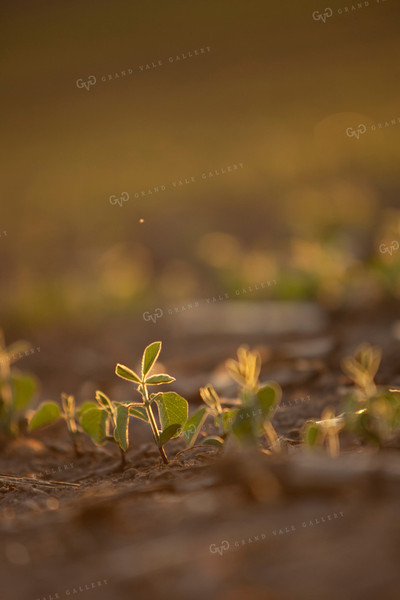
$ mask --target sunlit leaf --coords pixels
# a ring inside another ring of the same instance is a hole
[[[175,378],[167,374],[156,374],[158,375],[153,375],[147,378],[146,380],[146,384],[149,385],[154,385],[167,384],[172,382],[175,381]]]
[[[221,404],[220,399],[217,393],[212,385],[207,385],[199,390],[200,395],[204,402],[213,409],[219,412],[221,408]]]
[[[38,428],[49,424],[53,422],[61,416],[61,412],[60,408],[58,404],[54,402],[44,402],[38,407],[29,423],[29,430],[32,431]]]
[[[98,390],[95,395],[96,399],[102,408],[104,408],[111,415],[113,414],[114,410],[111,402],[109,398],[102,392]]]
[[[132,370],[125,366],[118,363],[116,366],[115,373],[120,377],[129,381],[132,381],[136,383],[140,383],[141,381],[140,377]]]
[[[318,424],[314,422],[309,422],[305,424],[303,432],[303,437],[304,441],[308,446],[313,447],[316,445],[319,440],[320,436],[320,428]]]
[[[119,404],[116,410],[116,426],[114,430],[114,439],[118,442],[120,446],[125,452],[128,448],[129,444],[129,409],[127,405]]]
[[[189,447],[193,446],[197,438],[208,413],[206,407],[202,407],[192,415],[186,422],[182,429],[182,433],[185,440],[188,446]]]
[[[281,399],[282,393],[280,386],[276,383],[272,382],[267,382],[269,383],[264,384],[258,389],[257,394],[258,403],[261,409],[263,418],[266,419],[271,419]]]
[[[158,341],[151,344],[145,348],[142,359],[142,374],[144,378],[154,365],[160,353],[162,344],[160,341]]]
[[[84,431],[90,435],[90,436],[96,444],[103,444],[108,433],[107,428],[108,415],[107,411],[97,407],[95,408],[91,408],[82,413],[80,419],[80,423]]]
[[[89,409],[92,408],[98,408],[98,406],[95,402],[91,401],[84,401],[77,409],[77,413],[79,417],[84,412]]]
[[[37,384],[35,379],[31,376],[18,373],[12,375],[12,385],[13,391],[14,405],[16,409],[24,409],[28,405],[34,394],[37,388]]]
[[[208,436],[201,441],[201,444],[206,445],[210,445],[214,446],[223,447],[224,445],[224,439],[218,436]]]
[[[159,440],[159,445],[162,446],[168,442],[172,437],[176,436],[178,432],[180,432],[182,428],[180,424],[171,424],[173,425],[169,425],[166,429],[161,432]]]
[[[186,400],[175,392],[166,392],[157,396],[155,400],[157,404],[162,431],[171,425],[178,424],[182,427],[186,423],[188,416],[188,404]]]
[[[146,422],[149,422],[146,409],[143,407],[129,407],[129,414],[137,418]]]

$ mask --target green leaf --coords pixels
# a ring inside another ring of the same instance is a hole
[[[146,409],[141,407],[129,407],[129,414],[137,418],[146,422],[149,422]]]
[[[162,446],[168,442],[172,437],[176,436],[177,433],[181,431],[181,429],[182,429],[180,424],[173,424],[171,425],[170,425],[165,429],[161,432],[159,440],[159,445]]]
[[[154,365],[160,353],[162,344],[160,341],[158,341],[151,344],[145,348],[142,359],[142,374],[144,378]]]
[[[114,409],[110,400],[104,393],[98,390],[95,395],[96,399],[102,408],[103,408],[111,415],[113,415],[114,411]]]
[[[91,408],[98,408],[98,406],[95,402],[91,401],[85,401],[78,407],[77,412],[78,416],[80,416],[87,410]]]
[[[146,384],[149,385],[154,385],[167,384],[172,382],[175,381],[175,378],[167,374],[159,374],[151,376],[150,377],[146,379]]]
[[[244,407],[238,410],[236,416],[235,420],[232,426],[232,431],[238,438],[250,440],[254,439],[254,431],[256,423],[255,417],[252,413],[252,409]]]
[[[186,400],[175,392],[166,392],[157,396],[155,400],[157,404],[161,426],[162,432],[171,425],[178,424],[182,427],[186,423],[188,416],[188,404]]]
[[[224,445],[224,439],[218,436],[209,436],[203,439],[201,443],[201,444],[206,445],[214,445],[219,447],[223,447]]]
[[[231,430],[239,409],[236,408],[232,409],[223,409],[221,414],[216,417],[218,426],[222,425],[224,432],[227,432]]]
[[[29,424],[29,431],[32,431],[37,428],[51,423],[61,416],[61,412],[60,408],[58,404],[54,402],[43,402],[38,408],[35,412]]]
[[[271,419],[281,399],[282,393],[280,386],[274,382],[268,382],[258,389],[257,394],[258,402],[260,406],[264,420]]]
[[[119,404],[116,411],[116,426],[114,430],[114,439],[118,442],[120,446],[125,452],[128,448],[129,444],[129,433],[128,429],[129,423],[129,409],[127,405]]]
[[[13,395],[14,405],[16,409],[24,409],[29,403],[35,392],[37,388],[37,383],[35,379],[31,376],[23,374],[17,374],[13,373],[12,378]]]
[[[306,423],[304,428],[303,437],[304,441],[308,446],[313,447],[317,444],[318,439],[320,436],[320,428],[318,424],[313,422]]]
[[[129,381],[132,381],[136,383],[140,383],[141,381],[140,377],[132,370],[125,366],[118,363],[116,366],[115,373],[120,377]]]
[[[80,417],[80,423],[84,431],[89,434],[96,444],[100,444],[104,443],[104,439],[108,435],[107,428],[108,415],[107,411],[97,407],[95,408],[90,408],[84,412]]]
[[[206,418],[208,413],[206,407],[202,407],[197,411],[188,419],[183,427],[182,432],[184,438],[188,446],[189,447],[193,446],[196,440]]]

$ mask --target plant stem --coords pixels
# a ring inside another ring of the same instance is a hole
[[[80,458],[82,456],[82,452],[79,449],[76,436],[71,432],[70,431],[70,436],[72,443],[75,455],[76,458]]]
[[[121,461],[121,470],[125,470],[124,469],[126,465],[126,454],[124,450],[120,447]]]
[[[0,375],[3,382],[2,389],[2,394],[5,405],[11,408],[12,404],[12,395],[11,378],[11,374],[9,358],[5,349],[0,353]]]
[[[164,464],[168,464],[169,462],[164,449],[159,443],[160,438],[159,431],[155,419],[152,409],[146,386],[143,383],[144,396],[146,412],[153,431],[153,435],[159,450],[160,455],[162,460]]]
[[[280,452],[280,445],[278,436],[271,422],[267,420],[264,424],[264,429],[268,437],[271,444],[271,447],[274,452]]]

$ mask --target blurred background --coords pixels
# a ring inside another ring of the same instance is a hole
[[[329,310],[397,304],[400,294],[400,174],[399,3],[392,0],[364,3],[330,2],[332,15],[323,17],[326,5],[315,2],[212,0],[127,2],[115,0],[94,2],[9,2],[3,8],[1,69],[3,112],[2,200],[0,214],[1,297],[0,321],[9,339],[19,335],[42,347],[41,364],[61,370],[73,349],[66,351],[68,335],[78,349],[81,340],[88,339],[92,348],[107,330],[103,344],[111,346],[107,361],[122,359],[116,337],[124,332],[139,345],[160,337],[160,327],[168,321],[175,336],[179,319],[170,315],[221,296],[226,308],[236,301],[314,300]],[[163,319],[150,317],[161,308]]]

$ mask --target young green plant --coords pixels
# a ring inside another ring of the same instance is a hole
[[[272,451],[276,452],[280,450],[280,440],[271,422],[272,417],[281,399],[282,393],[279,384],[271,381],[263,383],[258,382],[261,369],[261,357],[257,351],[250,351],[246,346],[242,346],[237,351],[238,361],[231,359],[226,362],[226,367],[230,375],[239,385],[239,391],[238,398],[228,402],[234,406],[224,407],[221,399],[211,384],[200,389],[200,395],[205,405],[198,410],[187,422],[182,430],[189,447],[193,446],[208,415],[214,418],[214,424],[218,430],[218,435],[206,436],[201,443],[223,446],[228,437],[232,435],[242,442],[256,445],[262,436],[266,436]]]
[[[142,358],[140,376],[129,368],[121,364],[117,364],[115,371],[118,376],[135,384],[143,401],[128,404],[129,415],[148,423],[152,430],[153,438],[164,464],[169,462],[163,446],[171,439],[178,436],[187,420],[188,414],[188,403],[183,397],[174,392],[166,392],[150,393],[149,387],[172,383],[176,379],[168,374],[151,374],[161,351],[162,343],[158,341],[146,346]],[[159,426],[157,422],[153,410],[153,405],[157,406]]]
[[[30,344],[24,341],[20,341],[6,347],[4,333],[0,329],[0,431],[5,434],[11,436],[17,435],[22,430],[23,412],[29,404],[37,388],[36,379],[29,375],[20,372],[11,366],[18,360],[21,353],[30,349]]]
[[[77,409],[75,403],[74,395],[61,394],[61,408],[56,402],[52,401],[42,402],[36,410],[31,416],[28,428],[30,432],[43,426],[51,424],[60,418],[64,419],[66,423],[68,432],[73,446],[75,455],[77,458],[83,455],[79,449],[78,444],[78,438],[80,433],[79,420],[84,411],[96,405],[91,402],[85,402]]]
[[[339,433],[345,430],[355,435],[364,443],[371,443],[377,446],[381,446],[390,441],[400,428],[400,390],[375,385],[375,376],[379,368],[381,357],[380,348],[364,343],[357,348],[353,356],[345,357],[342,362],[342,368],[352,383],[350,391],[346,396],[344,404],[344,412],[335,417],[332,409],[325,409],[320,420],[311,420],[306,423],[303,429],[303,439],[308,447],[320,447],[327,443],[330,456],[336,456],[339,452]]]
[[[120,451],[121,461],[120,468],[123,469],[126,465],[126,453],[129,447],[129,412],[128,405],[117,402],[112,402],[102,391],[97,391],[96,394],[97,405],[93,403],[84,410],[80,416],[80,424],[82,428],[91,438],[96,445],[101,445],[108,441],[117,444]]]

